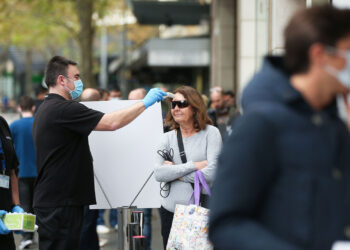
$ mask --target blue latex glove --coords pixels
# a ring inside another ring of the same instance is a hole
[[[3,235],[9,234],[11,231],[7,229],[7,228],[3,222],[1,218],[3,217],[3,215],[7,214],[7,212],[3,210],[0,210],[0,234]]]
[[[24,213],[23,207],[22,209],[21,207],[17,205],[13,207],[11,212],[14,213]],[[15,234],[23,234],[23,232],[21,231],[14,231]]]
[[[152,88],[147,94],[143,100],[142,100],[144,104],[146,109],[150,106],[157,102],[164,100],[164,96],[166,96],[168,95],[159,88]]]
[[[22,209],[19,205],[17,205],[13,207],[11,212],[14,213],[24,213],[23,207]]]

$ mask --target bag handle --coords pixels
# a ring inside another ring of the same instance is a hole
[[[194,204],[198,206],[199,206],[200,202],[201,192],[201,186],[207,191],[208,195],[211,195],[210,189],[206,182],[202,172],[199,170],[198,169],[195,173],[194,186],[194,190],[187,204],[188,205],[190,204],[193,198],[194,198]]]

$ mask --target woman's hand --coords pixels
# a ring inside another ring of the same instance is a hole
[[[206,160],[198,162],[194,162],[194,167],[195,165],[196,170],[200,170],[204,168],[208,165],[208,161]]]
[[[164,161],[164,164],[169,165],[174,165],[174,163],[169,161]]]

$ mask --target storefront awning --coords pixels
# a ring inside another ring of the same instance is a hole
[[[175,25],[198,25],[202,19],[209,20],[210,6],[207,4],[201,4],[195,1],[181,1],[167,2],[132,0],[133,12],[137,19],[139,24],[158,25],[158,24]]]
[[[151,39],[140,49],[134,52],[131,62],[131,67],[137,67],[145,66],[154,67],[206,67],[210,65],[210,42],[209,38],[182,38],[180,39]]]

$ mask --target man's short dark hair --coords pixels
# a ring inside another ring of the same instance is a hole
[[[285,45],[285,64],[287,69],[290,74],[303,73],[309,69],[309,58],[308,51],[312,44],[319,43],[331,46],[335,46],[338,41],[350,34],[350,9],[338,9],[328,4],[325,5],[309,8],[299,11],[292,17],[284,31]]]
[[[67,76],[67,70],[69,65],[77,65],[77,63],[66,58],[61,56],[54,56],[48,63],[46,68],[45,77],[45,82],[48,87],[56,85],[56,81],[58,76],[60,75]]]
[[[234,92],[231,90],[226,90],[228,91],[224,91],[223,94],[224,95],[228,95],[234,98],[235,96]]]
[[[27,96],[22,96],[19,100],[19,105],[22,111],[32,111],[32,109],[34,105],[34,101],[31,97]]]

